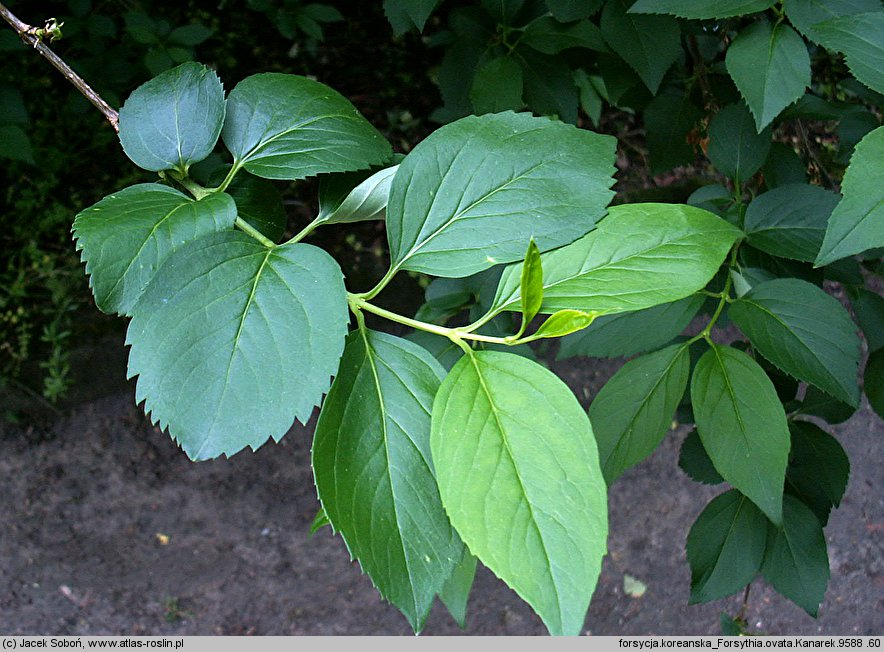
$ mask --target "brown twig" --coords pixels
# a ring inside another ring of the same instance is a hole
[[[116,132],[119,132],[119,113],[111,107],[63,60],[48,47],[42,40],[42,32],[45,31],[27,24],[19,19],[6,7],[0,2],[0,15],[19,35],[24,42],[34,48],[45,58],[75,86],[94,106],[100,110]]]

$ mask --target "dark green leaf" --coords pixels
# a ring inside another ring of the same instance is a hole
[[[857,144],[869,133],[880,126],[880,119],[874,114],[867,111],[857,111],[846,115],[839,121],[836,131],[838,138],[838,151],[836,159],[839,164],[848,165]]]
[[[813,386],[808,385],[804,397],[796,411],[799,414],[804,414],[818,417],[831,424],[838,424],[848,420],[858,409],[834,398]]]
[[[340,198],[338,193],[346,187],[350,181],[364,175],[360,172],[340,173],[324,177],[320,184],[320,213],[316,221],[327,224],[348,223],[371,220],[384,219],[392,181],[399,166],[395,165],[390,167],[381,169],[362,180]]]
[[[688,142],[688,136],[695,128],[697,123],[703,114],[691,101],[689,96],[682,93],[661,92],[646,106],[644,113],[644,120],[647,133],[647,143],[650,155],[651,174],[659,174],[678,166],[692,163],[695,158],[694,146]]]
[[[565,384],[542,366],[512,354],[484,351],[465,355],[445,378],[434,403],[431,442],[439,489],[449,517],[471,552],[529,603],[553,634],[577,635],[581,631],[606,548],[607,516],[605,483],[598,466],[596,446],[587,415]]]
[[[197,202],[177,190],[158,184],[137,184],[108,196],[76,216],[73,227],[76,245],[84,262],[97,307],[105,312],[129,315],[142,293],[169,255],[184,244],[204,235],[232,228],[238,211],[230,196],[222,193],[210,195]]]
[[[670,428],[673,416],[687,385],[690,366],[689,348],[681,343],[627,362],[601,389],[589,408],[589,416],[598,443],[601,469],[609,486],[626,470],[641,461],[654,451]]]
[[[772,255],[811,262],[815,260],[823,241],[829,217],[841,198],[836,193],[816,186],[805,184],[788,184],[773,189],[755,198],[746,209],[744,227],[751,245]]]
[[[463,354],[463,349],[446,337],[432,334],[425,331],[416,331],[405,338],[415,343],[426,349],[448,372],[460,358]]]
[[[20,161],[34,165],[36,162],[30,140],[24,131],[18,125],[0,125],[0,157]]]
[[[470,93],[470,100],[477,114],[492,113],[508,110],[517,110],[522,107],[523,79],[522,69],[517,61],[508,56],[493,58],[477,68]]]
[[[808,179],[805,165],[801,158],[792,147],[784,143],[773,142],[767,159],[762,168],[762,172],[766,187],[770,189],[789,184],[806,184]]]
[[[737,618],[733,618],[724,612],[721,612],[719,618],[720,633],[725,636],[742,636],[746,635],[746,622]]]
[[[379,132],[367,122],[349,101],[328,86],[304,77],[278,73],[263,73],[245,78],[230,93],[222,138],[234,157],[234,164],[258,176],[273,179],[300,179],[321,173],[357,170],[385,162],[392,155],[390,146]]]
[[[558,359],[580,356],[609,358],[633,355],[656,349],[668,343],[684,330],[703,304],[704,296],[693,295],[677,301],[642,310],[598,317],[587,329],[563,338],[559,351]]]
[[[384,11],[393,29],[396,36],[400,36],[415,26],[418,31],[422,31],[426,21],[440,0],[383,0]]]
[[[399,607],[416,632],[421,630],[435,597],[463,557],[463,546],[447,519],[440,500],[430,456],[430,409],[445,372],[422,347],[386,334],[359,328],[348,336],[341,364],[317,423],[312,457],[318,495],[333,528],[342,534],[352,556],[357,559],[383,597]]]
[[[524,98],[528,106],[535,112],[549,116],[555,116],[567,123],[575,124],[577,119],[578,91],[573,78],[573,74],[563,57],[545,55],[528,48],[518,48],[515,55],[523,69]]]
[[[19,90],[12,86],[2,84],[0,87],[0,125],[9,125],[13,124],[24,125],[28,124],[28,113],[22,96]]]
[[[598,27],[588,20],[582,20],[574,23],[564,24],[551,16],[543,16],[534,20],[525,27],[519,42],[545,54],[553,55],[569,48],[585,48],[604,52],[608,51],[603,37]]]
[[[827,231],[815,264],[821,266],[871,248],[884,246],[884,167],[880,163],[884,158],[884,127],[879,127],[865,137],[857,146],[842,183],[842,199],[830,217]]]
[[[188,46],[195,46],[200,44],[207,40],[214,33],[211,29],[201,24],[191,24],[176,28],[171,32],[167,38],[169,42],[177,45]]]
[[[589,17],[598,11],[602,6],[604,0],[582,0],[578,2],[574,2],[574,0],[546,0],[546,4],[553,16],[558,20],[564,22],[568,22]]]
[[[324,250],[302,243],[266,248],[245,234],[229,231],[201,237],[176,250],[167,259],[134,308],[127,336],[130,351],[128,375],[138,377],[136,401],[145,401],[145,411],[171,433],[192,460],[235,454],[247,446],[257,449],[270,437],[281,440],[296,418],[306,423],[337,369],[344,342],[348,318],[347,301],[340,267]]]
[[[767,128],[759,134],[756,130],[754,120],[744,104],[733,104],[725,107],[714,116],[708,129],[709,141],[707,152],[709,159],[718,170],[730,178],[745,182],[762,166],[766,159],[771,145],[771,129]]]
[[[884,93],[884,13],[879,6],[877,10],[834,18],[814,25],[811,28],[814,39],[829,49],[844,53],[849,69],[857,79],[869,88],[879,93]]]
[[[580,105],[592,122],[594,126],[598,126],[601,115],[603,99],[599,93],[593,80],[583,69],[579,69],[574,72],[574,81],[577,86],[579,93]],[[597,83],[601,84],[601,78],[595,77]]]
[[[759,133],[775,119],[785,107],[802,97],[811,80],[810,58],[804,40],[790,27],[783,24],[772,25],[766,21],[759,21],[742,30],[727,50],[726,63],[728,72],[745,99],[755,119],[756,128]]]
[[[501,263],[521,259],[532,236],[542,251],[566,244],[591,229],[613,194],[610,190],[614,139],[552,121],[523,114],[503,113],[463,119],[438,130],[417,146],[401,164],[392,184],[386,222],[393,267],[448,277],[466,276]]]
[[[873,410],[882,418],[884,418],[884,349],[880,349],[869,355],[864,374],[864,391]]]
[[[541,312],[550,313],[565,309],[574,309],[598,315],[638,310],[684,298],[703,288],[717,270],[740,232],[719,218],[703,210],[681,205],[648,203],[615,206],[595,231],[569,245],[543,255],[544,283],[544,300]],[[494,302],[494,311],[520,310],[519,284],[521,264],[505,268]]]
[[[724,216],[728,208],[733,203],[733,195],[726,187],[720,184],[709,184],[699,188],[690,195],[687,200],[687,204],[693,206],[706,210],[720,216]]]
[[[281,193],[272,182],[246,173],[236,175],[225,190],[236,202],[237,215],[246,221],[275,243],[283,236],[287,222],[287,218]],[[231,166],[227,165],[212,174],[210,178],[217,185],[224,179]]]
[[[698,431],[704,447],[717,470],[725,480],[749,498],[774,522],[782,522],[782,496],[790,442],[785,415],[772,384],[763,371],[749,356],[730,347],[715,344],[699,359],[691,380],[691,398]]]
[[[224,91],[220,80],[214,72],[201,64],[185,63],[154,78],[136,89],[129,97],[119,112],[119,137],[125,153],[137,165],[147,170],[156,171],[175,169],[184,174],[190,165],[207,157],[217,142],[225,117]]]
[[[455,568],[451,576],[446,582],[439,594],[441,600],[457,623],[462,629],[466,629],[466,610],[469,596],[474,580],[477,564],[477,558],[464,548],[464,556],[461,562]]]
[[[601,20],[601,30],[608,45],[630,65],[639,75],[652,93],[656,93],[667,70],[676,60],[681,52],[680,29],[676,20],[668,16],[651,16],[627,12],[630,4],[625,0],[609,0],[602,11]]]
[[[814,285],[797,279],[776,279],[757,286],[730,306],[729,316],[748,337],[755,348],[778,367],[796,378],[815,385],[835,397],[854,406],[859,403],[859,390],[856,379],[860,345],[855,326],[848,314],[838,301]]]
[[[825,593],[830,573],[825,538],[819,521],[812,511],[798,499],[786,494],[783,503],[783,528],[769,527],[764,560],[761,571],[766,581],[782,594],[800,606],[812,616],[816,617]]]
[[[703,484],[716,485],[724,482],[708,455],[696,430],[691,430],[685,438],[680,449],[678,465],[692,480]]]
[[[867,341],[869,351],[874,352],[884,347],[884,297],[875,292],[860,288],[851,302],[858,321]]]
[[[736,490],[730,490],[712,500],[696,519],[689,532],[686,543],[687,556],[691,569],[691,589],[690,604],[708,602],[734,594],[751,582],[761,567],[764,557],[768,523],[763,513],[745,496]]]
[[[794,495],[814,511],[825,527],[831,508],[839,506],[848,482],[850,471],[849,459],[841,446],[835,438],[812,423],[801,421],[790,422],[791,441],[791,454],[786,476],[786,492]]]
[[[763,11],[775,4],[775,0],[639,0],[631,7],[630,12],[635,13],[670,14],[684,18],[697,19],[723,18],[748,14]]]
[[[821,22],[837,17],[867,12],[878,11],[882,8],[879,0],[789,0],[783,4],[786,14],[792,24],[806,37],[812,40],[817,40],[813,26]]]

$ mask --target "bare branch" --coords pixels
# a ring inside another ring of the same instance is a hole
[[[46,30],[41,30],[25,23],[12,14],[9,9],[0,2],[0,15],[19,35],[25,43],[33,47],[72,83],[94,106],[100,110],[116,132],[119,132],[119,113],[111,107],[65,62],[44,43],[42,38]]]

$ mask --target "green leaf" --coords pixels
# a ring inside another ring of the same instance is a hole
[[[603,102],[603,99],[596,88],[593,78],[588,75],[584,69],[579,69],[574,71],[574,81],[578,89],[579,95],[580,105],[592,122],[593,126],[598,126],[600,120]],[[594,77],[600,83],[600,78]]]
[[[669,343],[685,329],[704,303],[704,296],[694,294],[683,299],[638,311],[601,316],[582,332],[567,336],[561,342],[558,359],[580,356],[608,358],[633,355],[657,349]]]
[[[539,312],[543,296],[543,274],[542,270],[540,252],[533,238],[529,243],[523,264],[520,283],[521,295],[524,299],[522,303],[522,326],[519,332],[520,336],[531,321]]]
[[[418,31],[422,31],[426,21],[440,0],[383,0],[384,11],[393,29],[396,36],[400,36],[415,26]]]
[[[480,66],[476,71],[470,92],[470,100],[477,114],[493,113],[508,110],[517,110],[523,107],[523,78],[522,69],[518,62],[508,55],[492,59]]]
[[[158,184],[137,184],[110,195],[76,215],[72,231],[86,268],[97,307],[104,312],[129,315],[145,288],[171,253],[185,244],[203,235],[232,228],[238,213],[231,196],[221,193],[210,195],[197,202],[177,190]]]
[[[676,20],[668,16],[650,16],[628,12],[629,4],[626,0],[609,0],[602,11],[601,20],[601,31],[611,49],[623,58],[638,74],[652,93],[656,94],[665,73],[681,54],[680,28]]]
[[[168,42],[178,45],[187,46],[195,46],[202,43],[212,36],[213,30],[201,24],[196,23],[179,27],[173,30],[167,37]]]
[[[860,342],[856,334],[856,327],[839,301],[812,284],[796,279],[776,279],[756,286],[730,306],[729,315],[736,325],[745,333],[756,349],[783,371],[799,379],[812,384],[835,397],[854,406],[859,404],[859,390],[856,379],[859,361]]]
[[[747,636],[747,626],[745,621],[738,618],[733,618],[724,612],[721,612],[719,616],[719,621],[720,633],[725,636]]]
[[[801,158],[792,147],[784,143],[773,142],[767,159],[761,170],[764,177],[766,188],[771,189],[790,184],[807,184],[807,174],[805,165]]]
[[[816,24],[836,17],[874,11],[879,11],[881,7],[880,0],[789,0],[783,4],[786,15],[795,28],[810,40],[817,40],[813,27]]]
[[[243,219],[272,241],[277,242],[283,235],[288,221],[281,194],[272,182],[246,173],[235,176],[226,189],[226,193],[232,197],[236,205],[237,216]],[[225,165],[210,176],[210,181],[219,185],[230,169],[230,165]]]
[[[673,415],[685,391],[690,369],[689,348],[681,343],[627,362],[601,389],[589,408],[589,416],[597,440],[602,471],[609,486],[627,469],[646,458],[654,451],[670,428]]]
[[[478,560],[468,550],[464,549],[464,558],[455,568],[451,576],[446,582],[438,595],[454,619],[462,629],[466,629],[466,611],[469,595],[473,584]]]
[[[867,341],[869,351],[874,352],[884,347],[884,297],[875,292],[860,288],[851,302],[858,321]]]
[[[330,523],[326,514],[322,507],[320,507],[313,520],[310,527],[310,536],[314,535],[325,526],[330,526]]]
[[[0,125],[0,157],[20,161],[34,165],[36,164],[33,149],[29,138],[22,128],[16,125]]]
[[[383,163],[392,155],[390,146],[379,132],[371,126],[349,101],[328,86],[304,77],[279,73],[262,73],[245,78],[229,94],[226,118],[222,135],[224,142],[233,155],[235,164],[258,176],[273,179],[297,180],[321,173],[356,170]]]
[[[745,182],[764,164],[771,146],[771,129],[768,128],[757,134],[753,118],[744,104],[733,104],[723,108],[713,118],[708,129],[709,141],[707,149],[708,158],[718,170],[730,178]]]
[[[801,37],[789,26],[782,24],[772,26],[768,21],[759,21],[742,30],[727,51],[726,64],[728,72],[747,103],[755,119],[756,128],[759,133],[776,118],[783,109],[803,96],[805,88],[811,84],[811,67],[807,48]]]
[[[504,113],[466,118],[440,128],[417,146],[401,164],[392,184],[386,222],[393,267],[447,277],[466,276],[501,263],[522,259],[528,241],[533,237],[541,251],[567,244],[591,229],[610,201],[615,139],[553,121],[524,114]]]
[[[884,93],[884,13],[879,6],[878,10],[838,17],[813,25],[811,29],[815,39],[827,48],[844,54],[849,69],[857,79],[869,88],[879,93]]]
[[[138,166],[151,171],[175,169],[184,175],[190,165],[206,158],[212,151],[218,139],[225,117],[224,91],[220,80],[215,72],[200,64],[190,62],[169,70],[140,86],[129,96],[119,113],[119,137],[125,153]]]
[[[579,95],[573,76],[572,71],[564,57],[545,55],[525,46],[516,49],[515,56],[522,68],[524,88],[524,98],[526,103],[534,112],[548,116],[554,116],[569,124],[576,124]]]
[[[421,631],[435,597],[463,557],[463,546],[443,510],[430,456],[430,409],[445,372],[422,347],[390,335],[360,328],[349,334],[340,367],[317,422],[312,457],[318,495],[333,528],[342,534],[352,557],[356,557],[383,597],[399,607],[415,631]]]
[[[595,231],[569,245],[543,255],[544,297],[541,312],[550,313],[565,309],[574,309],[598,315],[639,310],[684,298],[704,287],[718,269],[740,232],[723,220],[704,210],[682,205],[648,203],[614,206]],[[505,268],[494,302],[494,311],[520,310],[519,284],[521,263]]]
[[[760,569],[764,558],[768,522],[763,513],[745,496],[736,490],[731,490],[713,499],[699,515],[689,531],[686,543],[687,558],[691,569],[691,589],[690,604],[708,602],[734,594],[751,582]]]
[[[425,349],[444,367],[446,371],[450,370],[463,354],[463,350],[448,338],[423,331],[416,331],[406,336],[406,339],[415,343]]]
[[[880,127],[870,133],[857,145],[842,183],[842,199],[831,215],[823,243],[815,263],[817,267],[872,248],[884,246],[884,166],[879,164],[884,157],[884,127]]]
[[[685,438],[680,449],[678,465],[691,479],[699,483],[711,485],[716,485],[724,482],[708,455],[696,430],[691,430]]]
[[[865,368],[864,379],[864,391],[873,410],[882,418],[884,418],[884,349],[880,349],[870,354]]]
[[[607,525],[606,489],[599,467],[596,446],[587,415],[565,384],[542,366],[514,354],[482,351],[463,356],[443,382],[433,406],[431,445],[440,493],[450,520],[472,553],[530,604],[553,634],[578,635],[581,630],[606,549]]]
[[[827,523],[830,511],[834,507],[838,507],[845,492],[850,472],[850,465],[848,457],[836,439],[826,432],[812,423],[794,420],[790,423],[791,441],[791,454],[786,476],[786,492],[794,495],[814,511],[823,526]]]
[[[562,337],[566,335],[574,333],[583,329],[590,325],[595,318],[595,315],[577,310],[561,310],[554,313],[543,322],[531,338],[536,339]]]
[[[696,156],[694,146],[688,142],[688,136],[695,128],[703,113],[690,101],[690,96],[682,93],[662,92],[646,106],[643,117],[647,133],[647,143],[650,155],[651,174],[659,174],[678,166],[692,163]]]
[[[755,198],[746,209],[744,227],[751,245],[772,255],[810,262],[814,261],[822,244],[829,218],[840,199],[837,193],[810,184],[787,184],[773,189]]]
[[[138,376],[136,402],[145,401],[145,411],[177,440],[191,459],[199,460],[234,454],[247,446],[256,449],[270,437],[280,440],[296,418],[305,424],[336,372],[343,347],[348,318],[347,301],[340,267],[325,251],[302,243],[266,248],[245,234],[229,231],[201,237],[179,248],[167,259],[134,308],[127,335],[130,351],[128,377]]]
[[[857,111],[846,115],[839,121],[836,131],[838,139],[838,151],[836,157],[836,163],[843,165],[848,165],[858,143],[869,133],[881,125],[879,118],[871,112],[865,111]]]
[[[730,347],[714,344],[698,361],[691,380],[691,399],[698,431],[704,447],[717,470],[725,480],[749,498],[775,523],[782,523],[782,495],[790,442],[785,415],[772,384],[763,371],[749,356]]]
[[[602,6],[604,0],[581,0],[579,3],[572,0],[546,0],[546,4],[553,16],[558,20],[564,22],[569,22],[589,17],[598,11]]]
[[[519,42],[545,54],[553,55],[569,48],[584,48],[604,52],[608,51],[603,37],[598,27],[588,20],[582,20],[572,23],[564,24],[551,16],[543,16],[534,20],[525,27]]]
[[[638,0],[630,9],[630,13],[671,14],[682,18],[697,19],[725,18],[764,11],[775,4],[775,0]]]
[[[812,616],[816,617],[827,587],[830,572],[825,538],[819,521],[811,510],[795,497],[786,494],[783,503],[783,528],[770,527],[764,559],[761,570],[765,580],[783,595],[797,604]]]
[[[805,395],[795,413],[816,416],[831,424],[837,424],[846,421],[856,412],[857,408],[840,401],[834,398],[813,386],[809,385],[806,390]]]
[[[398,168],[398,164],[380,170],[369,176],[355,186],[339,202],[335,196],[334,201],[328,201],[328,194],[334,194],[336,190],[320,184],[320,213],[317,217],[317,221],[325,224],[346,223],[381,219],[385,218],[391,184]],[[328,175],[336,181],[340,175]],[[360,173],[343,173],[347,175],[355,175]]]

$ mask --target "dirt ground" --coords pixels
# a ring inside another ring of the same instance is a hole
[[[309,462],[312,425],[295,427],[281,443],[223,460],[192,464],[165,435],[152,428],[133,403],[133,389],[106,380],[124,378],[122,345],[110,344],[85,355],[93,375],[78,386],[81,403],[43,427],[0,425],[0,632],[7,634],[236,634],[410,635],[407,623],[394,607],[384,603],[327,527],[311,539],[308,528],[317,508]],[[701,606],[688,606],[689,574],[683,545],[688,528],[710,497],[722,490],[693,484],[675,465],[684,428],[670,434],[655,455],[617,481],[610,491],[611,531],[608,556],[584,628],[591,634],[717,634],[719,612],[737,613],[742,595]],[[884,634],[884,503],[882,496],[882,422],[866,407],[835,431],[854,464],[846,496],[827,527],[832,579],[817,621],[756,579],[750,593],[748,617],[751,628],[770,634]],[[524,602],[488,571],[481,568],[469,603],[467,635],[535,635],[546,631]],[[553,366],[585,403],[617,367],[617,362],[567,361]],[[435,606],[423,635],[454,635],[463,633],[439,605]],[[648,585],[644,596],[632,597],[624,591],[625,574]]]

